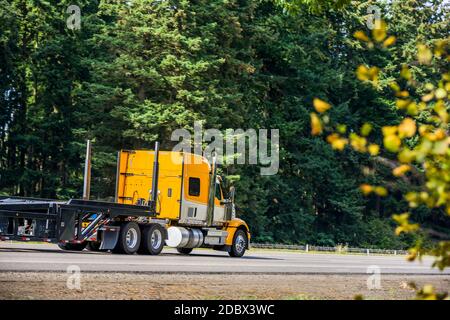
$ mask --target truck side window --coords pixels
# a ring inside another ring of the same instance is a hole
[[[200,180],[199,178],[191,177],[189,179],[189,183],[188,192],[189,196],[199,196],[200,194]]]
[[[219,201],[222,200],[221,192],[221,188],[219,183],[216,183],[216,187],[215,196]]]

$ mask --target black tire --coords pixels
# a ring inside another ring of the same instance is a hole
[[[115,253],[134,254],[139,249],[141,240],[141,232],[138,224],[134,222],[127,222],[120,225],[119,239],[113,251]]]
[[[177,248],[177,251],[181,254],[187,255],[191,253],[193,249],[194,248]]]
[[[233,238],[233,242],[230,249],[229,254],[232,257],[242,257],[244,254],[246,250],[248,243],[248,241],[247,236],[245,231],[241,229],[238,229],[235,233],[234,237]]]
[[[97,242],[89,241],[87,244],[86,248],[90,251],[99,252],[100,250],[101,242]]]
[[[158,224],[152,224],[149,226],[145,226],[142,233],[141,245],[140,246],[139,253],[143,254],[156,255],[160,254],[165,244],[165,238],[166,230],[162,225]]]
[[[61,250],[72,251],[81,251],[86,247],[87,243],[85,242],[83,243],[58,243],[59,248],[63,249]]]

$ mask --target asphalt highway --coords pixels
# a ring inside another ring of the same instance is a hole
[[[435,268],[431,268],[432,258],[425,256],[422,262],[407,262],[404,256],[395,256],[320,254],[266,250],[250,250],[241,258],[230,258],[227,253],[204,249],[196,249],[189,255],[178,254],[175,249],[165,248],[159,256],[133,255],[120,255],[107,252],[92,252],[85,250],[81,252],[64,251],[52,244],[33,244],[0,242],[0,272],[11,271],[53,271],[66,272],[68,267],[74,265],[79,267],[81,271],[90,272],[129,272],[152,273],[202,273],[277,274],[364,274],[378,272],[382,274],[450,274],[450,270],[442,272]]]

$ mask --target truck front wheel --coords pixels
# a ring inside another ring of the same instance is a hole
[[[177,251],[181,254],[187,255],[191,253],[194,250],[191,248],[177,248]]]
[[[117,253],[134,254],[139,248],[141,240],[141,232],[138,224],[134,222],[129,222],[122,224],[120,229],[119,238],[115,248],[114,248],[113,252]]]
[[[242,257],[244,254],[246,250],[247,244],[247,236],[243,229],[238,229],[235,233],[233,240],[233,242],[230,249],[229,254],[232,257]]]
[[[152,255],[158,255],[163,249],[165,242],[165,231],[164,227],[159,224],[152,224],[144,228],[141,243],[141,247],[139,253],[147,254]]]

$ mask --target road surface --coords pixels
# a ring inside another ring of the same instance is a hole
[[[180,255],[173,249],[165,248],[160,256],[132,255],[120,255],[103,252],[99,253],[86,251],[80,252],[72,252],[60,250],[55,244],[29,244],[0,242],[0,272],[9,271],[59,271],[66,272],[69,265],[76,265],[84,272],[129,272],[152,273],[228,273],[251,274],[364,274],[376,272],[378,267],[381,274],[419,274],[423,275],[442,274],[450,275],[450,270],[441,272],[435,268],[431,268],[432,258],[426,257],[422,263],[416,262],[412,263],[405,261],[405,256],[376,256],[325,254],[315,254],[295,252],[286,252],[267,250],[249,250],[243,258],[231,258],[224,252],[202,249],[195,250],[188,256]]]

